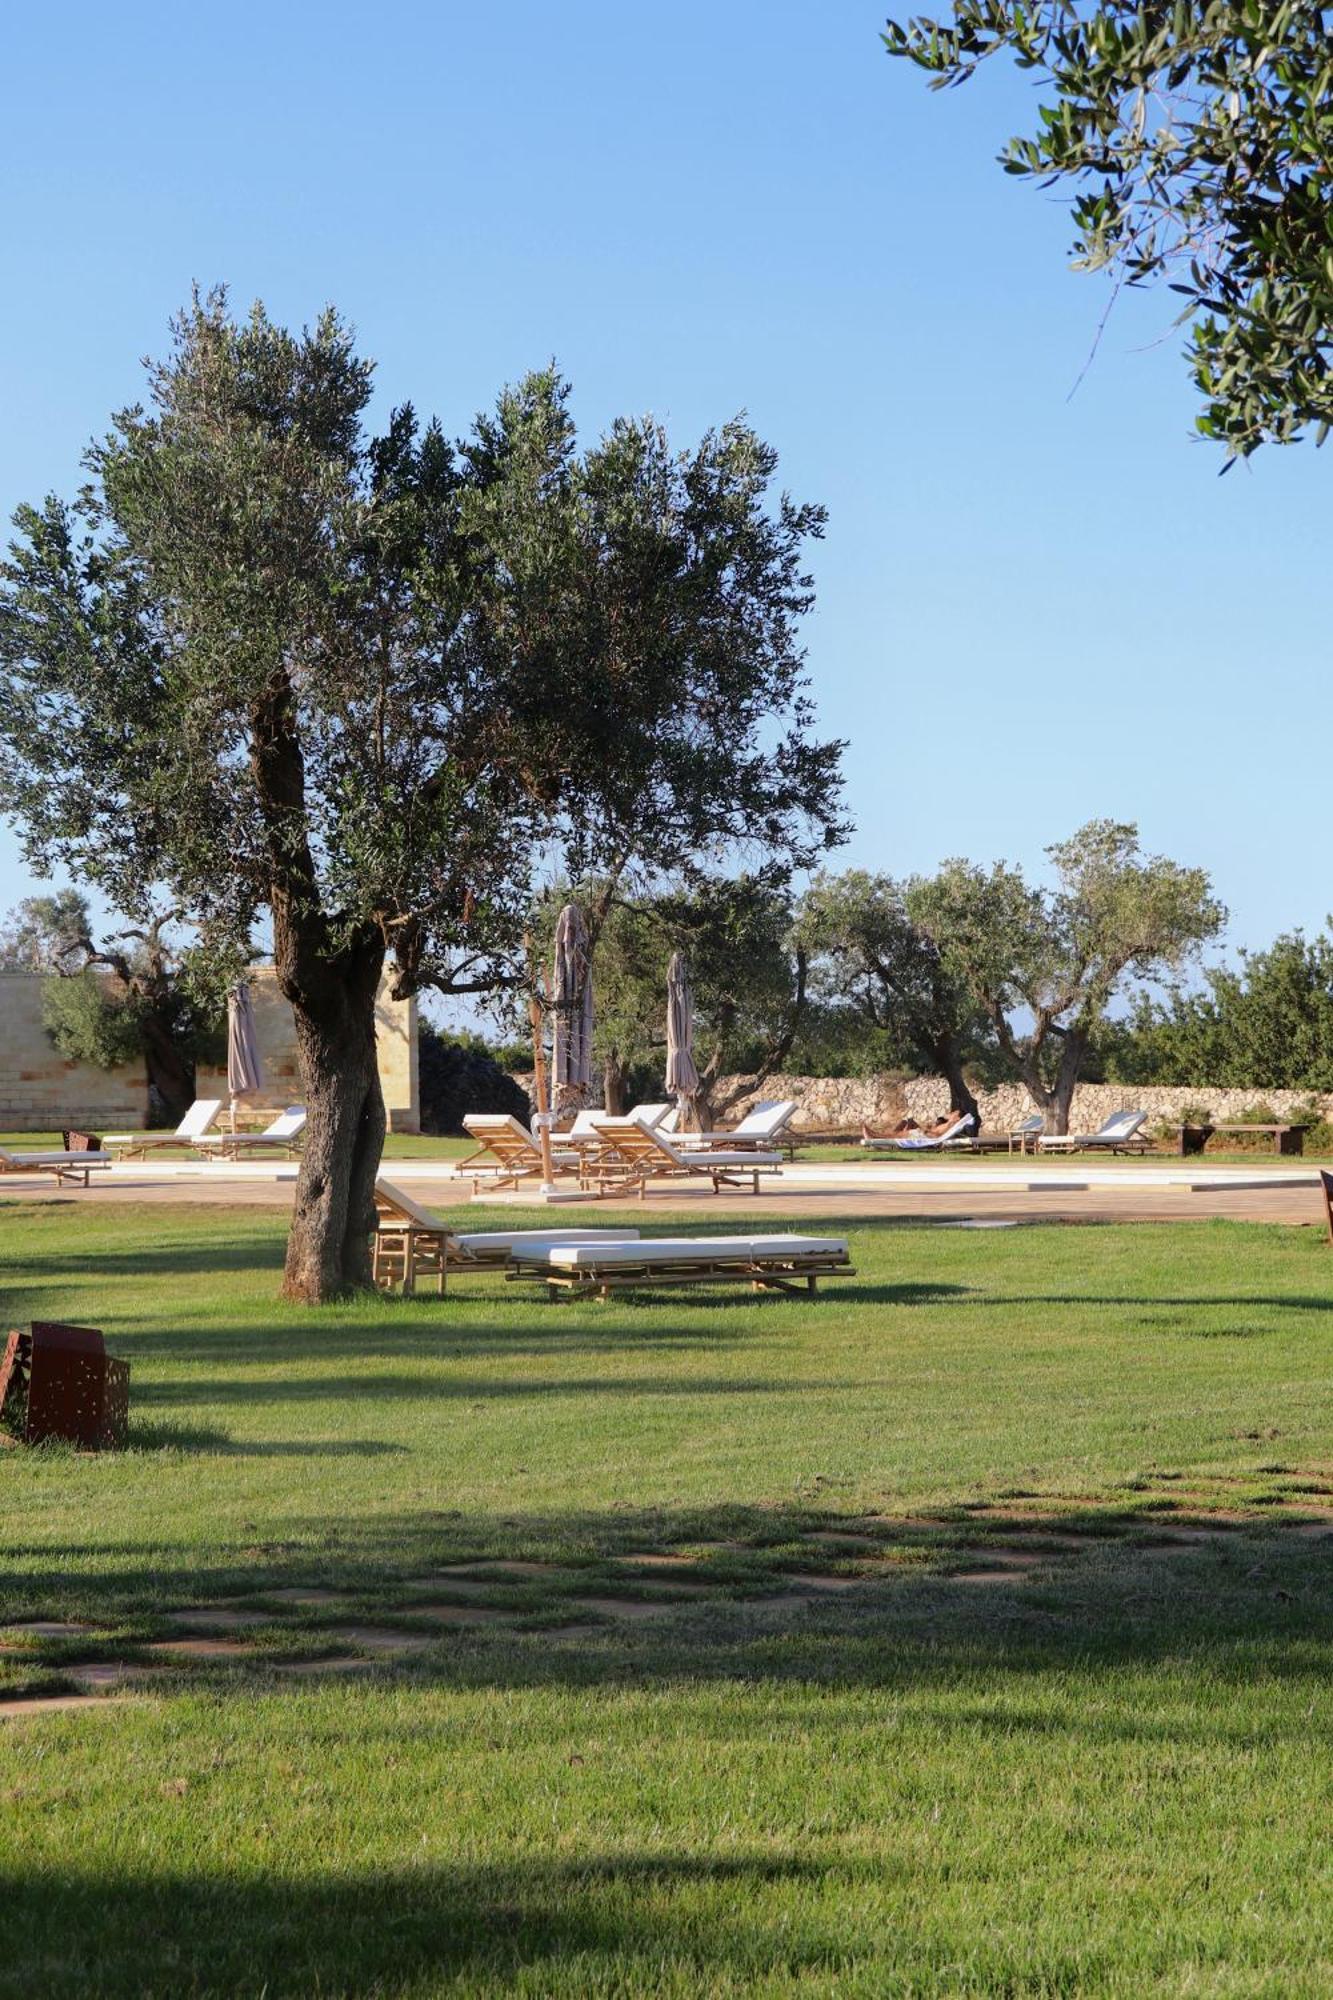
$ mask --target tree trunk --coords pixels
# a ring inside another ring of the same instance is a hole
[[[193,1101],[195,1081],[193,1064],[186,1059],[168,1024],[148,1013],[143,1017],[141,1029],[144,1057],[149,1087],[165,1123],[172,1126],[177,1125]]]
[[[962,1113],[971,1115],[975,1122],[973,1132],[980,1132],[982,1123],[979,1105],[964,1076],[962,1062],[952,1039],[947,1037],[936,1041],[931,1052],[939,1072],[950,1085],[950,1106]]]
[[[1073,1097],[1079,1080],[1088,1038],[1085,1032],[1075,1027],[1064,1032],[1061,1045],[1060,1060],[1051,1097],[1051,1109],[1054,1119],[1053,1131],[1064,1136],[1069,1130]],[[1051,1129],[1048,1115],[1048,1129]]]
[[[375,1001],[383,960],[383,945],[377,936],[306,972],[305,979],[282,978],[283,989],[293,1008],[308,1119],[287,1249],[283,1296],[319,1304],[371,1283],[371,1236],[374,1226],[374,1184],[381,1158],[386,1121],[377,1063]]]
[[[626,1071],[618,1051],[613,1050],[606,1055],[603,1067],[603,1101],[606,1114],[612,1116],[624,1116],[626,1112]]]
[[[1022,1080],[1034,1105],[1043,1114],[1044,1132],[1055,1137],[1068,1134],[1073,1097],[1078,1084],[1088,1039],[1086,1032],[1077,1028],[1062,1032],[1059,1063],[1053,1085],[1046,1085],[1035,1056],[1023,1063],[1021,1069]]]

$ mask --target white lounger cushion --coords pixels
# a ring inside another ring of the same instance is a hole
[[[540,1252],[562,1245],[595,1244],[599,1243],[618,1244],[637,1241],[640,1233],[635,1229],[571,1229],[459,1234],[450,1238],[464,1251],[470,1254],[522,1252]],[[389,1223],[380,1226],[391,1228],[396,1225]]]
[[[204,1134],[222,1109],[222,1100],[210,1100],[196,1099],[173,1132],[151,1131],[107,1135],[103,1144],[137,1146],[147,1143],[159,1145],[192,1140]]]
[[[0,1162],[12,1166],[48,1167],[65,1164],[76,1167],[89,1166],[110,1166],[113,1157],[106,1152],[86,1151],[79,1152],[58,1150],[44,1151],[16,1151],[0,1146]]]
[[[844,1257],[849,1253],[846,1239],[789,1235],[747,1238],[649,1239],[599,1245],[566,1244],[550,1249],[545,1259],[552,1267],[562,1269],[595,1269],[628,1263],[655,1265],[691,1262],[737,1262],[776,1261],[814,1255],[822,1257]]]
[[[268,1127],[259,1132],[209,1133],[200,1136],[195,1143],[202,1147],[243,1147],[249,1145],[261,1145],[267,1142],[281,1142],[297,1137],[307,1124],[307,1113],[304,1106],[288,1107],[274,1118]]]

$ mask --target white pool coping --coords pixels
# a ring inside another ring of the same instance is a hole
[[[1213,1191],[1316,1186],[1320,1177],[1316,1167],[1288,1165],[1265,1168],[1135,1163],[1077,1166],[1067,1161],[1046,1165],[1027,1160],[1021,1164],[868,1162],[851,1166],[824,1163],[794,1164],[763,1180],[759,1194],[814,1190],[832,1197],[873,1191],[1052,1194],[1083,1192],[1093,1189]],[[121,1160],[92,1174],[92,1186],[127,1191],[138,1185],[294,1184],[299,1170],[296,1160]],[[445,1183],[456,1180],[471,1193],[472,1175],[459,1171],[456,1159],[388,1158],[383,1167],[388,1178],[406,1183]],[[17,1174],[0,1179],[0,1189],[30,1181],[51,1185],[50,1176]],[[652,1193],[663,1197],[693,1182],[655,1182]],[[536,1182],[523,1183],[514,1193],[527,1201],[541,1199]],[[582,1198],[567,1181],[558,1190],[565,1201]],[[497,1197],[482,1181],[481,1194]]]

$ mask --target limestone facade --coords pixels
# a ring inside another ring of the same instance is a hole
[[[53,1046],[42,1024],[42,978],[31,973],[0,973],[0,1131],[48,1131],[75,1126],[101,1131],[140,1128],[148,1117],[147,1077],[141,1064],[108,1071],[67,1061]],[[398,1133],[420,1130],[417,1060],[417,1002],[391,1000],[385,981],[375,1002],[380,1077],[391,1129]],[[257,1031],[267,1084],[255,1104],[278,1109],[303,1097],[293,1017],[271,967],[255,967],[250,974]],[[220,1068],[201,1066],[197,1073],[197,1095],[227,1097],[225,1065]]]

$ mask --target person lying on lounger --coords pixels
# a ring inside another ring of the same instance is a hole
[[[910,1117],[904,1117],[884,1132],[873,1132],[867,1121],[862,1122],[862,1140],[868,1140],[879,1138],[900,1138],[921,1131],[917,1121]]]

